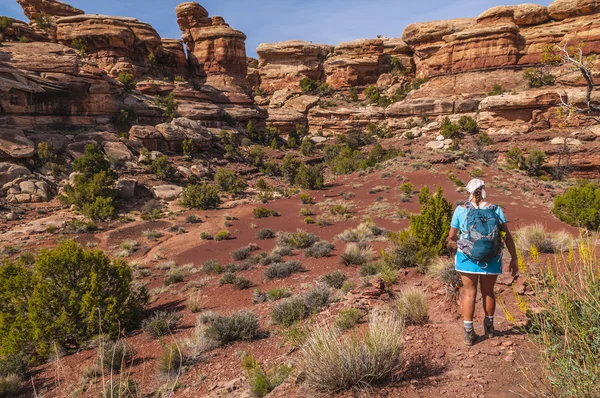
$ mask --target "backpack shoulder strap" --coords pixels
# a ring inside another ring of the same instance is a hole
[[[465,202],[463,206],[468,210],[475,209],[475,207],[470,201],[466,201],[468,202]]]

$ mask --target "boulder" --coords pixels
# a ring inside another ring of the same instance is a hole
[[[516,6],[514,13],[514,21],[518,26],[537,25],[542,24],[548,22],[550,18],[547,7],[541,5],[528,3]]]
[[[159,186],[155,186],[151,188],[152,195],[156,199],[168,201],[173,201],[177,199],[183,192],[183,188],[178,186],[172,185],[163,185]]]
[[[569,146],[578,146],[582,145],[582,143],[579,139],[569,138],[560,137],[556,137],[551,140],[551,145],[564,145],[565,143]]]
[[[126,161],[131,160],[134,158],[132,153],[123,142],[104,142],[103,148],[105,152],[109,158],[119,161]]]
[[[76,142],[72,143],[67,146],[67,153],[74,159],[76,159],[83,156],[85,152],[85,147],[88,145],[97,145],[97,141],[79,141],[81,142]]]
[[[122,178],[117,181],[116,186],[116,190],[118,198],[129,199],[135,197],[135,189],[137,185],[137,180],[128,178]]]
[[[387,118],[396,118],[410,116],[441,115],[454,113],[454,99],[422,98],[418,98],[395,103],[388,107],[385,112]]]
[[[514,22],[514,18],[515,6],[497,6],[491,8],[480,14],[477,20],[477,24],[484,24],[488,23],[492,24],[500,22]]]
[[[291,99],[286,102],[284,106],[285,108],[289,109],[303,113],[307,112],[318,104],[321,98],[317,96],[306,95],[302,95]]]
[[[426,144],[426,148],[433,149],[443,149],[445,145],[444,141],[440,141],[436,140],[435,141],[431,141]]]
[[[36,133],[27,135],[27,138],[33,143],[35,148],[37,149],[40,143],[44,142],[49,144],[53,150],[59,153],[63,152],[66,148],[70,140],[62,134],[40,133]]]
[[[27,168],[22,166],[11,163],[5,162],[0,162],[0,187],[14,180],[18,177],[31,175],[31,171]]]
[[[275,91],[271,97],[270,102],[270,107],[272,108],[276,108],[280,107],[289,99],[297,93],[297,92],[298,91],[287,88],[286,88],[279,90]]]
[[[160,132],[153,126],[143,126],[135,125],[137,126],[132,126],[129,132],[129,136],[130,140],[134,141],[138,141],[142,143],[144,147],[151,151],[161,150],[163,149],[164,141]]]
[[[35,152],[35,148],[33,142],[27,138],[22,131],[5,128],[0,128],[0,157],[2,152],[10,158],[27,158],[33,156]]]
[[[326,81],[332,88],[337,89],[354,86],[375,84],[380,75],[388,71],[390,67],[383,53],[384,47],[382,39],[360,39],[350,42],[344,42],[337,45],[334,50],[333,55],[326,60],[323,65],[324,71],[326,75]]]
[[[9,203],[27,203],[46,202],[49,198],[49,191],[48,186],[44,181],[28,180],[24,180],[20,178],[3,185],[2,190],[6,194],[6,198]]]

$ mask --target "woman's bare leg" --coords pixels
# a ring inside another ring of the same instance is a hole
[[[461,303],[462,308],[462,312],[464,321],[473,321],[473,318],[475,310],[475,304],[477,292],[477,284],[479,275],[475,274],[469,274],[461,273],[461,276],[463,284]]]
[[[494,288],[497,278],[497,275],[480,275],[480,286],[482,295],[482,299],[484,311],[486,316],[490,317],[494,316],[495,311],[496,307],[496,301],[495,297]]]

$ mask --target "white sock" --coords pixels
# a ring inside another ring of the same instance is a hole
[[[473,321],[464,321],[464,330],[468,332],[473,330]]]

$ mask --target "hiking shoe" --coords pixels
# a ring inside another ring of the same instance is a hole
[[[494,325],[493,323],[488,323],[490,324],[484,322],[484,333],[487,338],[493,338],[495,334],[495,330]]]
[[[464,341],[465,345],[470,346],[472,346],[476,340],[477,338],[477,336],[473,328],[469,331],[465,330],[464,333]]]

